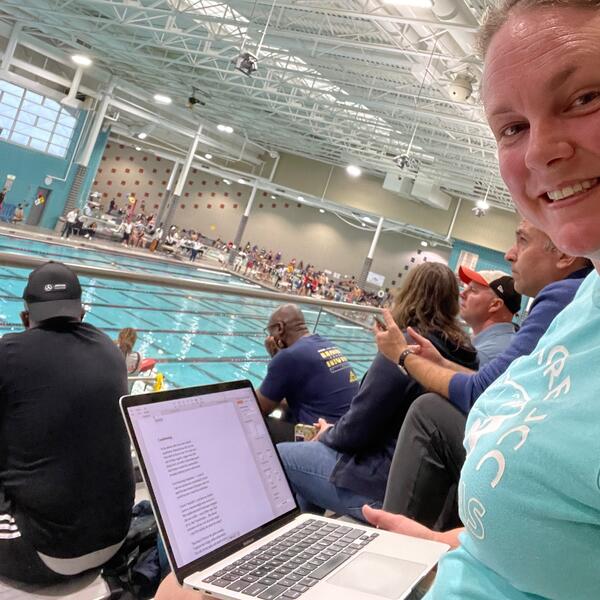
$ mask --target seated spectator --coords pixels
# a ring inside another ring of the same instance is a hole
[[[118,398],[127,392],[125,360],[110,339],[93,326],[82,322],[81,288],[76,275],[61,263],[49,262],[31,272],[24,294],[25,312],[21,313],[26,332],[4,335],[0,340],[0,439],[2,443],[0,464],[0,575],[27,583],[45,584],[59,581],[104,564],[118,551],[127,535],[134,496],[134,481],[129,442],[119,410]]]
[[[467,285],[460,295],[460,316],[471,328],[473,336],[471,341],[477,350],[477,355],[480,368],[506,349],[511,342],[515,332],[513,320],[520,309],[522,299],[520,294],[515,291],[513,278],[500,271],[483,271],[477,272],[463,266],[459,268],[459,278]],[[455,362],[450,367],[454,368]]]
[[[143,359],[141,354],[133,349],[137,340],[137,333],[135,329],[131,328],[125,328],[120,331],[116,342],[118,347],[121,351],[125,358],[128,374],[133,374],[138,372]]]
[[[24,213],[22,204],[18,204],[15,210],[12,221],[14,223],[21,223],[24,219]]]
[[[335,344],[318,334],[311,334],[306,325],[302,311],[294,304],[287,304],[278,308],[271,316],[265,330],[267,334],[265,345],[272,359],[269,363],[266,377],[257,392],[259,403],[263,414],[268,415],[285,400],[287,408],[287,420],[291,423],[312,424],[322,417],[334,423],[347,411],[352,398],[358,390],[358,380],[348,360]],[[293,439],[293,433],[288,433],[287,439]]]
[[[417,399],[408,412],[399,436],[384,504],[386,510],[405,515],[437,530],[449,529],[459,524],[457,498],[458,479],[465,457],[463,442],[467,414],[479,395],[519,357],[530,354],[557,314],[570,303],[583,280],[593,270],[588,259],[571,257],[559,251],[545,234],[524,220],[517,229],[515,245],[507,252],[506,259],[511,263],[516,290],[534,299],[529,315],[507,349],[475,374],[457,373],[445,363],[437,353],[425,351],[430,357],[430,361],[415,365],[410,358],[403,365],[425,388],[435,390],[439,394],[427,394]],[[392,355],[390,345],[381,346],[379,350],[392,360],[400,354],[400,345]],[[413,332],[412,338],[427,346],[427,341]]]
[[[392,364],[385,356],[378,353],[364,378],[362,384],[347,413],[333,426],[324,419],[320,419],[318,441],[312,442],[279,444],[278,449],[300,506],[304,511],[319,512],[329,509],[361,519],[360,507],[365,503],[380,506],[383,501],[388,474],[399,431],[411,402],[424,392],[423,387]],[[403,330],[410,325],[416,328],[435,345],[447,359],[460,362],[463,367],[473,368],[477,367],[476,352],[458,321],[459,305],[459,291],[455,274],[446,266],[439,263],[424,263],[410,271],[404,285],[399,292],[394,307],[394,319]]]

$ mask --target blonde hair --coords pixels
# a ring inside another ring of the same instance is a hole
[[[455,344],[461,346],[471,347],[469,338],[458,322],[459,306],[459,288],[456,276],[445,264],[431,262],[419,265],[410,271],[402,287],[396,293],[391,311],[395,321],[402,330],[410,326],[423,335],[433,334],[441,335]]]
[[[137,340],[137,333],[135,329],[131,328],[124,328],[119,332],[117,341],[117,345],[125,357],[126,356],[131,353],[135,344]]]
[[[592,10],[600,9],[600,0],[497,0],[491,6],[487,8],[477,38],[476,44],[478,52],[482,58],[485,58],[493,37],[502,27],[507,21],[511,13],[515,10],[525,10],[550,7],[571,8],[578,8]]]

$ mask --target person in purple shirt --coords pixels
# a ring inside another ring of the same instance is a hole
[[[466,373],[448,369],[427,340],[411,331],[411,336],[421,345],[420,360],[403,365],[412,376],[431,392],[418,398],[409,409],[398,439],[383,506],[385,510],[410,517],[429,527],[441,531],[458,526],[457,489],[460,472],[465,459],[463,443],[467,414],[477,398],[494,381],[519,357],[530,354],[557,314],[570,303],[583,280],[592,269],[589,259],[568,256],[559,251],[544,233],[523,220],[516,231],[516,243],[505,255],[510,263],[516,291],[534,299],[528,315],[506,351],[486,364],[477,372]],[[398,357],[391,348],[378,348],[389,359],[398,363]]]

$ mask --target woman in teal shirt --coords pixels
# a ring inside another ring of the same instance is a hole
[[[522,216],[544,231],[563,252],[592,258],[596,269],[584,282],[572,304],[558,315],[531,355],[520,358],[476,402],[467,422],[465,445],[468,456],[461,475],[460,510],[465,529],[439,534],[405,518],[365,508],[365,516],[374,524],[403,533],[445,541],[457,549],[443,558],[427,600],[526,600],[541,599],[589,600],[600,598],[600,408],[600,276],[600,32],[600,2],[577,0],[508,0],[490,13],[480,35],[485,59],[482,95],[488,120],[496,138],[501,173]],[[379,350],[394,361],[406,345],[401,334],[388,319],[389,331],[377,333]],[[407,356],[404,366],[414,375],[426,362],[418,356]]]

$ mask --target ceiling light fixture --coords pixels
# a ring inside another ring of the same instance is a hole
[[[326,213],[325,212],[325,210],[321,208],[320,207],[319,212],[322,214]]]
[[[346,172],[352,177],[357,177],[361,175],[362,174],[362,170],[357,166],[353,165],[348,165],[346,168]]]
[[[144,131],[142,131],[138,133],[137,136],[138,139],[143,140],[147,138],[148,137],[148,133]]]
[[[428,245],[429,245],[427,241],[424,240],[420,242],[421,246],[424,247],[428,247]]]
[[[366,227],[366,224],[363,222],[361,222],[361,225],[362,227]]]
[[[80,66],[86,67],[90,66],[94,63],[93,62],[88,56],[77,54],[76,54],[71,57],[72,61],[76,64]]]
[[[218,124],[217,127],[218,130],[224,133],[230,134],[234,132],[233,127],[229,126],[230,125]]]
[[[153,98],[155,102],[159,104],[168,105],[172,103],[172,99],[168,96],[161,94],[155,94]]]
[[[297,197],[298,201],[302,202],[304,201],[304,197],[300,196]]]
[[[238,181],[238,183],[242,184],[246,184],[248,183],[247,180],[243,179],[244,178],[239,178]]]
[[[141,151],[143,149],[139,146],[135,146],[135,150],[137,151]]]
[[[224,178],[222,181],[227,185],[231,185],[231,181],[227,179]]]
[[[208,153],[207,153],[203,156],[208,160],[212,160],[213,156],[212,154]]]

